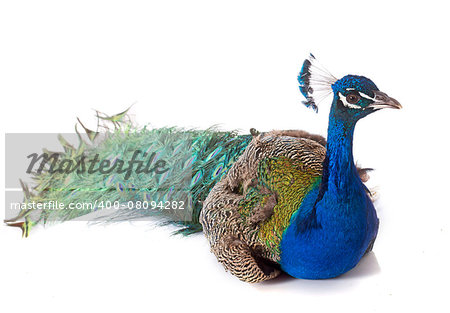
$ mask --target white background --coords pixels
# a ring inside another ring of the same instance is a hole
[[[443,1],[354,1],[291,1],[188,1],[2,1],[0,9],[0,78],[1,126],[4,132],[72,132],[77,116],[93,129],[95,125],[93,108],[113,115],[134,104],[131,112],[140,125],[206,127],[219,123],[223,129],[262,130],[298,128],[325,134],[330,99],[321,103],[319,115],[302,106],[296,78],[304,58],[311,52],[338,78],[348,73],[364,75],[374,80],[378,87],[401,102],[405,109],[399,111],[387,110],[371,115],[358,124],[355,136],[355,157],[361,165],[376,168],[371,184],[379,187],[380,200],[376,204],[382,223],[373,254],[364,259],[354,270],[337,279],[318,281],[299,280],[286,277],[270,282],[253,285],[243,283],[226,273],[210,252],[203,235],[188,238],[170,237],[171,228],[156,229],[145,224],[88,227],[84,222],[74,222],[37,230],[27,239],[21,239],[18,229],[0,226],[1,254],[0,263],[0,305],[3,311],[71,312],[202,311],[238,311],[361,312],[381,312],[412,309],[431,312],[448,311],[449,252],[450,242],[448,191],[449,77],[449,11]]]

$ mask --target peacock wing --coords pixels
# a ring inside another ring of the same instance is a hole
[[[279,246],[283,232],[288,225],[292,215],[299,207],[306,194],[320,182],[322,170],[322,163],[325,156],[325,147],[317,141],[300,136],[289,136],[287,131],[277,131],[255,136],[244,152],[231,168],[226,175],[212,190],[205,201],[201,214],[200,221],[214,253],[222,264],[236,276],[245,281],[259,281],[271,278],[279,273],[277,263],[280,257]]]

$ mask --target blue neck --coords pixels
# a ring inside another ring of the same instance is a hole
[[[363,184],[360,179],[355,164],[354,166],[352,147],[353,143],[353,137],[356,121],[352,121],[343,114],[337,107],[335,99],[330,112],[327,140],[327,147],[326,156],[323,165],[323,170],[321,183],[309,192],[307,196],[302,203],[303,208],[302,213],[295,216],[295,222],[298,232],[302,233],[312,228],[318,228],[322,225],[318,219],[318,214],[322,218],[322,222],[341,220],[345,211],[350,210],[355,207],[351,205],[356,195],[360,195],[365,193]]]
[[[315,185],[303,200],[299,208],[292,218],[290,226],[286,230],[280,245],[281,255],[281,268],[294,277],[315,279],[335,277],[349,270],[355,266],[369,246],[370,241],[375,238],[378,223],[374,208],[366,193],[365,188],[358,174],[353,160],[352,145],[354,129],[357,119],[351,116],[349,112],[338,105],[335,99],[330,112],[326,155],[323,168],[322,180],[319,186]]]
[[[362,182],[360,180],[353,158],[353,137],[356,121],[350,121],[338,110],[336,105],[333,105],[330,112],[329,119],[329,123],[327,141],[327,149],[323,172],[322,182],[317,200],[320,201],[323,196],[327,193],[339,198],[348,196],[349,192],[357,186],[363,188]],[[350,186],[354,187],[349,189]]]

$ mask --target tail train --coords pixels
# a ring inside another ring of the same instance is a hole
[[[86,128],[79,120],[79,125],[86,131],[87,139],[78,132],[78,147],[71,145],[61,136],[57,137],[65,151],[56,153],[44,150],[40,165],[32,174],[35,185],[32,189],[22,183],[24,194],[24,207],[16,217],[5,221],[10,226],[20,227],[25,237],[29,235],[31,228],[37,224],[47,224],[51,222],[72,220],[96,211],[104,211],[109,213],[101,221],[110,222],[140,219],[158,215],[164,223],[180,226],[176,233],[187,235],[203,230],[199,220],[202,203],[212,188],[222,177],[245,149],[253,135],[239,135],[236,131],[226,132],[212,128],[205,130],[184,129],[172,127],[154,129],[135,127],[129,118],[126,111],[109,117],[97,111],[98,125],[97,132]],[[52,209],[36,210],[30,206],[38,203],[57,206],[65,209]]]

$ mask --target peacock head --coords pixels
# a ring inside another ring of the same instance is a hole
[[[357,120],[383,108],[391,108],[398,109],[402,108],[399,102],[380,91],[374,83],[369,79],[363,76],[347,75],[338,80],[331,86],[334,94],[334,98],[333,105],[336,105],[335,109],[339,110],[341,114],[345,114],[350,118]]]
[[[347,75],[338,80],[325,69],[319,65],[312,54],[309,59],[305,60],[301,71],[298,77],[301,92],[306,98],[305,105],[312,108],[317,112],[317,104],[332,92],[334,96],[332,111],[333,110],[345,118],[356,121],[374,112],[384,108],[393,108],[398,109],[402,108],[399,102],[380,91],[374,83],[369,79],[363,76],[351,75]]]

